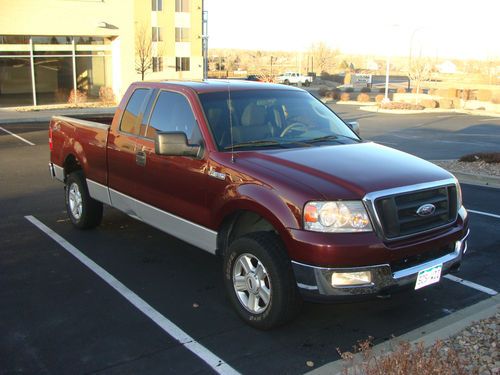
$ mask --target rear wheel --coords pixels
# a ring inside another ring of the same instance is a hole
[[[65,202],[68,215],[73,225],[80,229],[89,229],[98,226],[102,220],[103,208],[102,203],[95,200],[90,197],[83,173],[82,171],[77,171],[70,174],[67,179],[65,189]]]
[[[300,299],[298,295],[296,284],[290,261],[278,237],[269,231],[249,234],[234,241],[225,252],[224,259],[224,279],[227,292],[235,309],[240,317],[248,324],[259,329],[269,329],[285,323],[294,317],[298,309]]]
[[[290,85],[290,82],[287,78],[284,82],[285,85]]]

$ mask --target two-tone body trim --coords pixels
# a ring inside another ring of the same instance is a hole
[[[66,181],[65,180],[65,177],[64,168],[61,167],[51,162],[49,162],[49,172],[52,178],[54,178],[62,182]]]
[[[108,187],[106,187],[106,186],[91,180],[90,179],[86,179],[87,186],[88,188],[89,194],[92,198],[108,205],[111,205],[111,200]]]
[[[87,184],[89,188],[89,193],[92,198],[107,204],[122,211],[132,217],[148,224],[162,231],[209,252],[215,255],[217,247],[217,232],[150,205],[91,180],[87,179]]]

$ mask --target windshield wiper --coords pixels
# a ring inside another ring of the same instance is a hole
[[[301,141],[285,142],[281,142],[273,140],[255,140],[251,141],[239,143],[233,145],[229,145],[223,148],[226,150],[248,147],[265,147],[276,146],[282,148],[289,148],[290,145],[306,147],[312,147],[308,142]]]
[[[248,147],[259,147],[276,146],[280,146],[281,144],[280,142],[272,140],[255,140],[251,141],[238,143],[224,147],[224,150],[234,149]]]
[[[328,141],[335,141],[339,142],[338,139],[339,137],[346,138],[357,142],[361,142],[359,140],[354,138],[338,134],[339,135],[330,135],[314,138],[307,140],[303,140],[303,142],[310,143],[314,143]]]

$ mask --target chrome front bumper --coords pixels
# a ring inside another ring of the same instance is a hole
[[[370,266],[349,268],[329,268],[317,267],[292,261],[292,264],[298,286],[300,290],[305,297],[328,299],[336,297],[361,296],[382,294],[391,290],[406,286],[410,284],[415,284],[419,272],[437,265],[442,264],[442,274],[448,273],[450,269],[459,265],[462,259],[463,255],[467,250],[467,240],[470,231],[468,230],[466,235],[460,240],[455,242],[454,251],[438,258],[404,269],[392,273],[390,264],[383,264]],[[370,284],[352,286],[332,286],[330,280],[333,272],[362,272],[365,271],[370,271],[372,276]]]

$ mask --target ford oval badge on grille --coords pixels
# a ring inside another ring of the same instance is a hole
[[[436,209],[436,207],[432,204],[424,204],[418,208],[416,212],[418,216],[424,217],[433,215]]]

